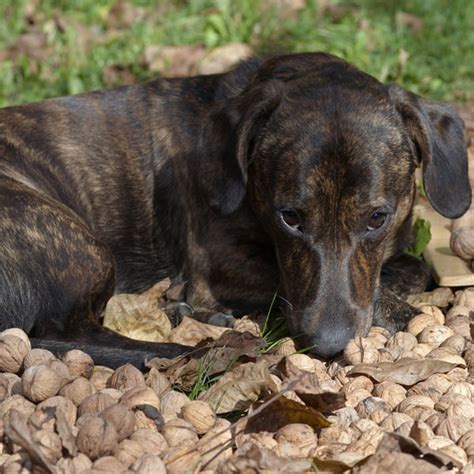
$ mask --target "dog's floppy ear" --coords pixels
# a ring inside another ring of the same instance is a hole
[[[428,198],[434,209],[444,216],[453,219],[461,216],[469,207],[471,200],[471,192],[468,174],[468,165],[463,123],[456,111],[446,104],[429,101],[409,92],[397,85],[391,84],[389,88],[389,93],[404,122],[417,154],[423,170],[423,183]]]
[[[254,140],[280,101],[280,95],[277,90],[271,83],[252,88],[238,96],[222,101],[211,109],[203,126],[198,145],[197,152],[198,163],[197,178],[201,191],[213,209],[225,215],[235,212],[241,205],[246,193],[248,159],[253,150]]]

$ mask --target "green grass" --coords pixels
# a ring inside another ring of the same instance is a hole
[[[115,0],[42,0],[27,16],[28,8],[36,3],[29,0],[0,0],[0,106],[38,100],[49,97],[71,94],[112,85],[114,81],[105,81],[104,72],[107,66],[124,66],[137,81],[156,77],[143,62],[143,50],[150,45],[181,45],[200,43],[211,48],[233,41],[247,42],[258,52],[324,50],[342,56],[383,81],[396,81],[416,92],[436,99],[462,100],[474,93],[474,2],[467,0],[406,0],[381,2],[376,0],[334,0],[330,9],[320,9],[316,0],[309,0],[304,9],[291,16],[283,18],[272,0],[177,0],[171,1],[129,0],[129,4],[141,9],[141,13],[124,25],[114,25],[108,17]],[[36,60],[22,53],[4,54],[6,50],[15,45],[20,35],[28,32],[38,32],[47,34],[47,45],[37,49],[46,53]],[[418,16],[423,22],[423,27],[417,32],[399,20],[401,11]],[[58,28],[55,15],[62,27]]]

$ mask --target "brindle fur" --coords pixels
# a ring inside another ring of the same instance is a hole
[[[36,345],[62,350],[72,347],[85,347],[101,362],[117,365],[127,359],[139,364],[151,355],[173,356],[188,349],[179,346],[136,342],[104,330],[97,323],[111,293],[143,291],[165,275],[187,280],[187,301],[195,307],[244,311],[267,307],[277,287],[286,303],[290,330],[301,345],[311,345],[319,355],[331,356],[340,350],[351,336],[365,333],[373,322],[394,330],[401,329],[414,310],[395,295],[425,288],[429,276],[421,263],[402,254],[410,239],[410,221],[415,192],[414,168],[422,165],[426,191],[434,208],[449,218],[459,217],[469,207],[470,197],[462,123],[453,108],[425,100],[394,85],[386,86],[340,59],[320,52],[250,60],[227,74],[156,81],[0,110],[0,247],[0,329],[19,325],[34,336]],[[297,208],[303,220],[304,236],[295,238],[284,230],[276,212],[282,208]],[[367,218],[381,206],[391,213],[383,231],[367,234]],[[409,263],[410,278],[402,263]]]

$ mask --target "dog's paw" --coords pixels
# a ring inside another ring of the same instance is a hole
[[[419,313],[419,311],[400,298],[393,292],[385,288],[381,288],[379,297],[376,303],[374,312],[373,325],[384,327],[392,334],[398,331],[404,330],[411,319]]]

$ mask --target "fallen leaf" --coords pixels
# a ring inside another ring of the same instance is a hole
[[[340,392],[337,383],[333,380],[319,380],[317,374],[299,369],[291,360],[286,357],[278,364],[278,368],[281,372],[284,379],[287,379],[286,386],[291,388],[306,404],[324,413],[336,410],[345,406],[345,396],[343,392]]]
[[[412,439],[393,432],[387,432],[373,455],[365,459],[355,466],[351,472],[361,474],[398,474],[401,472],[413,472],[421,474],[430,474],[453,469],[455,467],[462,468],[460,463],[443,454],[421,447]]]
[[[201,61],[205,54],[205,47],[200,44],[195,44],[184,46],[165,46],[155,45],[147,46],[144,50],[144,61],[149,70],[158,72],[165,76],[178,77],[188,76],[194,74],[197,70],[197,64]]]
[[[248,473],[261,472],[275,473],[279,472],[290,473],[300,473],[312,471],[312,464],[311,460],[303,459],[289,459],[280,457],[271,450],[267,448],[261,448],[249,445],[249,449],[247,449],[243,452],[238,452],[220,464],[217,470],[217,474],[226,474],[230,472]]]
[[[284,426],[291,423],[303,423],[308,425],[317,430],[330,426],[331,422],[320,412],[312,408],[290,399],[282,395],[269,403],[269,399],[263,399],[251,405],[248,416],[239,421],[236,431],[240,434],[249,433],[254,433],[264,431],[274,433]],[[260,408],[265,402],[269,404],[257,413],[259,414],[252,417],[252,413]]]
[[[243,43],[229,43],[225,45],[217,48],[208,53],[200,62],[198,68],[198,72],[201,74],[216,74],[225,72],[229,70],[240,62],[249,58],[253,55],[253,51],[251,47]]]
[[[416,307],[420,307],[428,305],[432,305],[437,306],[441,308],[445,308],[449,305],[453,303],[454,299],[453,293],[451,289],[446,287],[440,287],[431,292],[425,292],[417,294],[409,295],[406,300],[410,304]]]
[[[196,320],[185,316],[177,328],[173,328],[169,336],[169,341],[190,346],[194,346],[207,339],[211,339],[215,340],[222,336],[226,332],[230,331],[229,329],[200,322]]]
[[[32,438],[28,424],[28,416],[15,409],[11,409],[9,419],[5,426],[5,435],[14,443],[22,447],[29,455],[33,464],[49,473],[53,473],[54,469],[34,440]]]
[[[73,435],[71,427],[67,421],[63,411],[61,409],[57,409],[57,407],[49,407],[45,409],[55,409],[56,425],[56,430],[61,440],[63,447],[71,456],[75,456],[77,453],[77,448],[74,435]]]
[[[432,375],[438,373],[446,373],[457,366],[458,364],[432,359],[424,359],[424,360],[404,358],[394,362],[383,362],[375,364],[362,364],[354,366],[348,373],[348,375],[363,374],[371,377],[378,382],[389,381],[407,386],[415,384],[426,379]]]
[[[142,293],[142,295],[148,298],[156,300],[164,298],[165,294],[168,292],[172,285],[171,281],[172,280],[168,277],[161,280],[155,284],[149,289]]]
[[[251,362],[242,364],[225,373],[218,381],[198,398],[209,403],[217,414],[227,413],[234,411],[247,409],[252,403],[265,394],[278,392],[278,388],[271,376],[267,361],[263,359],[261,359],[255,363]]]
[[[167,340],[171,332],[171,324],[166,314],[159,306],[159,302],[155,299],[145,294],[116,294],[108,302],[106,306],[103,325],[108,328],[130,338],[144,341],[157,342],[162,342]]]

